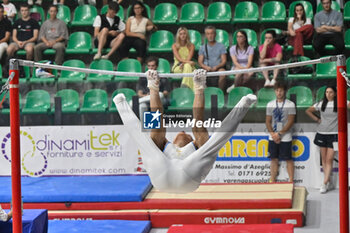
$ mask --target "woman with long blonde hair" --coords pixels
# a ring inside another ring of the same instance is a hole
[[[174,56],[174,64],[172,70],[175,73],[191,73],[193,72],[195,68],[195,64],[192,60],[194,53],[195,48],[194,46],[190,41],[189,33],[188,32],[187,28],[183,27],[181,27],[177,30],[175,43],[172,45],[172,49]],[[193,81],[192,77],[183,77],[181,85],[183,87],[188,87],[192,89],[193,89]]]

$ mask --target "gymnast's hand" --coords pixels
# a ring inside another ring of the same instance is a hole
[[[206,70],[202,69],[198,69],[194,70],[194,79],[195,81],[200,80],[202,80],[206,78],[207,72]]]
[[[151,89],[157,91],[159,91],[159,87],[160,79],[158,75],[158,71],[156,70],[148,70],[146,73],[147,78],[148,82],[147,88],[148,87],[151,91]]]
[[[206,85],[206,79],[207,71],[203,69],[198,69],[194,70],[194,77],[193,75],[194,86],[195,90],[204,89],[205,89]]]

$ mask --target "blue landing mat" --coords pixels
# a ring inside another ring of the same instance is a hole
[[[34,202],[32,203],[49,202],[131,202],[142,201],[152,187],[150,180],[148,176],[72,176],[70,177],[40,177],[36,178],[30,177],[22,177],[22,194],[24,202]],[[11,177],[0,177],[0,203],[11,202]]]
[[[49,220],[48,229],[48,233],[97,233],[101,232],[102,233],[147,233],[151,230],[151,225],[150,221],[139,221],[117,220],[79,220],[75,221],[73,220],[69,221],[63,220],[62,221],[58,220]]]

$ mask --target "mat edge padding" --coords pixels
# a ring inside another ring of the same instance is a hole
[[[294,226],[291,224],[251,224],[229,225],[227,224],[223,225],[198,225],[190,224],[184,225],[181,224],[177,225],[173,225],[168,229],[167,233],[225,233],[232,232],[257,233],[294,233]]]
[[[228,188],[229,190],[233,187],[241,186],[244,187],[248,185],[250,186],[254,184],[216,184],[202,184],[200,188],[186,198],[186,195],[167,194],[158,193],[151,185],[147,187],[147,190],[143,192],[143,201],[139,202],[131,201],[123,202],[68,202],[24,203],[24,208],[32,209],[43,208],[50,210],[100,210],[109,209],[113,210],[132,209],[212,209],[272,209],[291,208],[293,201],[293,191],[294,185],[291,183],[283,183],[255,184],[255,186],[260,188],[265,186],[271,187],[288,186],[292,189],[289,191],[284,191],[285,193],[289,193],[290,198],[250,199],[228,199],[227,195],[223,198],[220,199],[220,193],[218,193],[216,199],[210,198],[214,195],[211,192],[209,198],[195,199],[191,198],[198,190],[209,189],[217,190],[216,186]],[[270,188],[262,192],[280,193],[280,189],[272,189]],[[256,193],[256,191],[245,191],[245,193]],[[5,208],[7,208],[8,204],[4,204]],[[226,191],[229,193],[232,191]]]
[[[101,202],[113,202],[117,201],[122,202],[142,202],[153,187],[148,176],[142,175],[121,175],[119,176],[82,176],[52,177],[22,177],[22,194],[24,203],[66,203]],[[11,177],[0,177],[0,200],[7,202],[10,202],[11,198]],[[124,189],[116,188],[116,187],[128,187]],[[40,208],[44,208],[46,207],[41,205]],[[99,191],[103,188],[104,192]],[[36,208],[40,205],[33,207]]]
[[[306,207],[306,200],[307,192],[305,187],[295,187],[296,192],[294,196],[292,209],[274,209],[264,210],[260,209],[254,210],[242,210],[246,212],[238,212],[238,210],[217,210],[213,211],[207,210],[183,210],[183,212],[176,212],[176,210],[140,210],[136,211],[132,210],[116,211],[49,211],[49,219],[60,219],[71,218],[76,219],[80,218],[99,219],[117,219],[121,218],[126,220],[131,219],[135,219],[144,220],[148,217],[151,221],[153,227],[169,227],[173,224],[223,224],[223,221],[234,222],[239,223],[243,221],[240,218],[244,217],[244,223],[253,224],[270,224],[273,218],[275,222],[279,220],[283,223],[292,222],[297,227],[302,227],[305,221]],[[219,216],[219,220],[215,219]]]

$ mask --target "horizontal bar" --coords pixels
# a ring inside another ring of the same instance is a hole
[[[259,67],[246,69],[215,72],[208,72],[207,77],[227,75],[231,75],[247,73],[253,73],[272,70],[277,69],[284,69],[321,63],[334,62],[337,60],[337,55],[328,57],[306,61],[291,63],[277,65],[271,66]],[[81,68],[49,64],[41,63],[25,60],[18,59],[20,65],[25,66],[41,68],[47,69],[51,69],[71,71],[87,73],[91,73],[109,75],[117,76],[140,77],[146,77],[146,73],[132,72],[124,72],[116,71],[100,70],[85,68]],[[194,73],[160,73],[158,77],[167,78],[171,78],[192,77]]]

